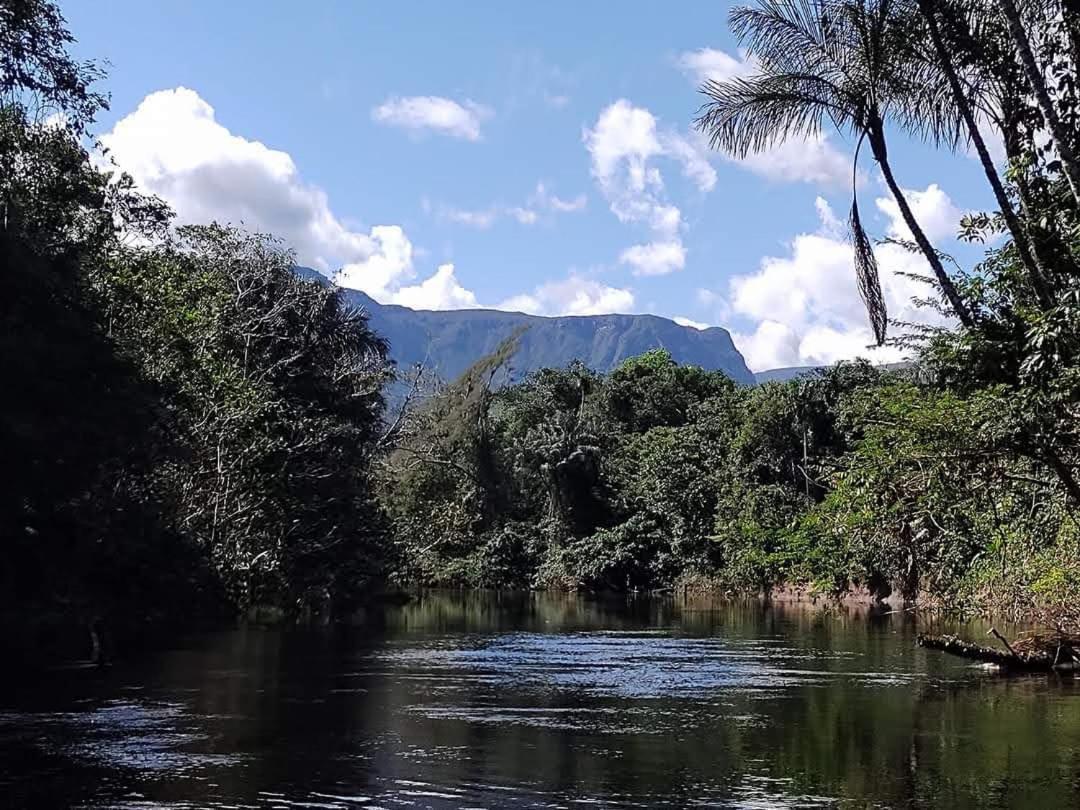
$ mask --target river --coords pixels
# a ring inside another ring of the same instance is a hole
[[[549,594],[429,593],[410,605],[372,612],[353,626],[283,630],[249,628],[192,638],[174,648],[100,670],[55,671],[0,697],[0,806],[7,808],[496,808],[665,807],[798,808],[1080,808],[1080,679],[1039,676],[1007,679],[914,645],[915,624],[906,614],[872,615],[865,611],[639,598],[599,599]]]

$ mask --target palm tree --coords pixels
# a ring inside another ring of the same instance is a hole
[[[705,82],[701,90],[708,98],[695,123],[709,137],[711,145],[740,157],[772,147],[792,137],[816,136],[826,122],[841,132],[856,136],[855,162],[864,141],[869,144],[873,156],[911,234],[930,267],[950,307],[964,326],[972,327],[975,320],[915,216],[894,175],[889,160],[884,121],[910,93],[898,66],[910,64],[910,32],[898,23],[895,0],[758,0],[756,7],[736,7],[729,16],[732,30],[758,64],[757,72],[749,77]],[[856,256],[856,272],[879,344],[884,338],[884,304],[870,242],[861,225],[854,193],[850,220]]]
[[[1035,57],[1018,9],[1013,0],[997,0],[997,5],[1007,23],[1008,31],[1024,69],[1028,82],[1046,122],[1062,164],[1062,169],[1075,201],[1080,207],[1080,161],[1075,153],[1073,141],[1058,115],[1047,88],[1044,75]]]
[[[1051,299],[1047,284],[1047,274],[1037,254],[1033,249],[1031,240],[1015,211],[977,124],[973,105],[969,98],[969,91],[962,83],[951,53],[946,45],[938,18],[939,11],[947,11],[945,3],[929,0],[917,0],[936,58],[936,65],[946,77],[952,100],[978,156],[985,175],[992,189],[1000,211],[1013,240],[1018,254],[1027,271],[1039,301],[1045,308],[1050,305]],[[923,116],[920,127],[940,135],[955,130],[948,119],[954,117],[939,107],[921,107],[928,114]]]

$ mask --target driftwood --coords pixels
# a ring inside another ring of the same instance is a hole
[[[1007,649],[977,645],[950,634],[942,635],[919,634],[915,641],[921,647],[938,650],[967,659],[996,665],[1004,670],[1034,672],[1067,671],[1080,669],[1080,644],[1077,640],[1062,636],[1044,636],[1030,634],[1010,644],[995,628],[990,631]]]

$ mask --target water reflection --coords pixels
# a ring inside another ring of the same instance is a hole
[[[1006,680],[913,646],[914,624],[905,616],[655,599],[591,600],[563,595],[429,594],[417,603],[368,617],[352,628],[282,632],[250,629],[193,640],[182,648],[106,672],[69,672],[5,695],[0,705],[0,804],[6,807],[664,807],[1080,807],[1080,689],[1075,681],[1040,678]]]

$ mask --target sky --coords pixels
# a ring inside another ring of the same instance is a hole
[[[852,190],[852,143],[839,133],[787,143],[741,161],[712,150],[693,126],[703,78],[727,78],[753,69],[726,27],[729,3],[512,3],[478,0],[465,3],[322,0],[318,2],[68,0],[60,4],[77,39],[78,56],[108,61],[111,106],[95,130],[112,159],[144,188],[170,201],[179,222],[226,221],[278,235],[296,252],[298,261],[385,302],[427,309],[494,307],[547,315],[649,312],[695,327],[727,327],[752,370],[851,359],[896,360],[897,348],[868,349],[872,336],[856,287],[845,227]],[[934,244],[969,266],[980,251],[954,240],[960,217],[990,201],[976,160],[939,152],[895,134],[889,147],[896,174]],[[940,323],[940,315],[911,303],[928,291],[907,273],[926,273],[925,263],[893,244],[877,247],[890,317],[903,322]],[[872,161],[864,153],[856,179],[864,224],[878,239],[908,235]]]

